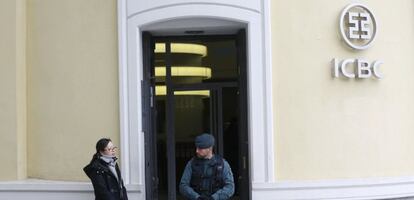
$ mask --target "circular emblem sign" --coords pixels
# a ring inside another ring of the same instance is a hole
[[[349,5],[343,9],[340,18],[340,30],[342,37],[348,46],[354,49],[361,50],[368,48],[374,40],[377,32],[377,23],[373,14],[366,6],[362,4],[355,3]]]

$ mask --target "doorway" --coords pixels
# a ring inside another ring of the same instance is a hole
[[[212,133],[217,140],[213,152],[222,156],[229,162],[234,176],[235,186],[235,194],[232,199],[250,200],[249,156],[248,151],[249,142],[247,135],[247,87],[245,30],[240,30],[237,34],[231,35],[201,36],[170,36],[156,37],[147,32],[143,33],[144,74],[143,81],[143,127],[145,132],[146,180],[146,199],[172,200],[184,198],[178,193],[178,187],[185,165],[195,154],[194,138],[201,133]]]

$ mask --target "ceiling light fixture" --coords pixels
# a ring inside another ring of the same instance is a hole
[[[178,53],[195,54],[200,55],[203,57],[207,56],[207,47],[204,45],[199,44],[183,43],[171,43],[171,53]],[[156,43],[155,49],[154,52],[157,53],[165,53],[166,49],[165,47],[165,43]]]
[[[183,32],[186,34],[202,34],[205,32],[202,30],[187,30]]]
[[[191,90],[189,91],[174,91],[174,95],[178,95],[195,96],[202,96],[209,97],[210,95],[210,90]],[[166,86],[164,85],[157,85],[155,89],[155,92],[156,96],[166,96],[167,92],[166,90]]]
[[[203,79],[207,79],[211,78],[211,68],[207,67],[187,66],[172,66],[171,69],[171,76],[193,77],[202,77]],[[155,69],[155,76],[158,77],[165,77],[166,75],[166,67],[164,66],[156,66]]]

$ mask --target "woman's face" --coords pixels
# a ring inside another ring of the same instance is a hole
[[[117,147],[113,145],[114,144],[110,141],[105,148],[104,151],[101,152],[102,155],[113,156],[115,156]]]

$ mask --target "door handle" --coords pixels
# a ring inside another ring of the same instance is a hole
[[[153,108],[154,106],[154,95],[153,86],[150,86],[150,107]]]

